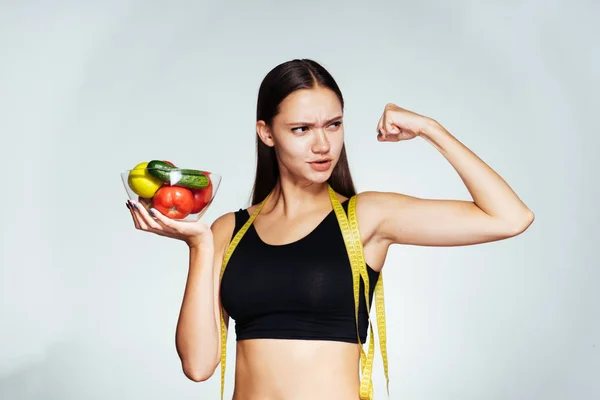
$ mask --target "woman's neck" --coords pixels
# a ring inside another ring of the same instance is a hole
[[[328,183],[298,183],[280,178],[275,186],[265,207],[265,212],[270,213],[275,212],[283,215],[287,217],[292,217],[304,213],[308,210],[322,208],[331,206],[328,191]]]

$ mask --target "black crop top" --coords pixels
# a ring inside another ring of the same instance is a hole
[[[234,321],[237,340],[261,338],[328,340],[357,343],[351,268],[342,235],[333,209],[316,228],[305,237],[293,243],[281,245],[271,245],[263,242],[252,225],[238,244],[231,257],[222,278],[220,293],[223,307]],[[364,283],[361,277],[360,283],[359,322],[359,332],[362,344],[366,341],[368,324],[364,293]],[[235,224],[234,236],[249,218],[248,210],[235,211]],[[367,266],[370,286],[369,303],[371,308],[374,289],[379,273]],[[348,199],[341,204],[347,213]]]

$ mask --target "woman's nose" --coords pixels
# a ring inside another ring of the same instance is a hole
[[[330,147],[330,143],[328,138],[326,134],[323,129],[317,129],[313,132],[315,132],[315,139],[312,150],[316,153],[325,153],[329,151]]]

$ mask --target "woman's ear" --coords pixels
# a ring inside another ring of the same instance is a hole
[[[269,147],[273,147],[275,145],[271,130],[264,121],[261,120],[256,122],[256,130],[257,134],[261,140],[265,145]]]

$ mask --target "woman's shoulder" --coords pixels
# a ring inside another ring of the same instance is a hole
[[[222,246],[226,246],[229,242],[235,228],[236,224],[236,212],[230,211],[220,216],[214,220],[210,227],[212,232],[215,245]]]
[[[240,208],[236,211],[230,211],[223,214],[214,220],[211,227],[218,230],[233,230],[238,220],[245,218],[249,215],[249,211],[253,206],[245,209]]]

